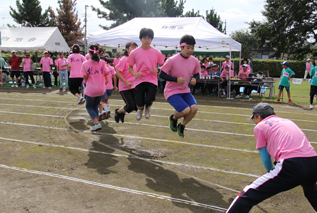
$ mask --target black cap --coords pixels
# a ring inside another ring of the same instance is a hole
[[[249,120],[253,119],[255,114],[266,115],[271,115],[275,114],[274,111],[274,109],[270,104],[261,102],[262,103],[259,103],[253,107],[253,110],[252,115]]]

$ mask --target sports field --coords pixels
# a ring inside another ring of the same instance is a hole
[[[125,123],[115,123],[113,117],[102,122],[103,129],[96,134],[91,134],[89,130],[92,123],[84,105],[78,106],[77,99],[69,93],[60,93],[56,90],[13,88],[0,88],[0,196],[1,212],[160,212],[225,212],[234,198],[246,185],[265,172],[258,152],[255,147],[253,132],[254,124],[248,120],[257,101],[220,99],[215,97],[197,96],[199,107],[196,117],[186,126],[185,137],[181,138],[168,128],[168,117],[173,113],[173,109],[165,100],[162,94],[158,94],[152,109],[152,118],[137,121],[134,113],[125,116]],[[279,213],[284,212],[315,212],[304,196],[302,188],[298,187],[273,197],[253,208],[251,212]],[[308,103],[304,108],[300,105],[273,104],[277,115],[292,120],[301,128],[317,150],[317,109],[308,110]],[[115,108],[122,106],[123,102],[118,92],[114,92],[110,100],[112,115]]]

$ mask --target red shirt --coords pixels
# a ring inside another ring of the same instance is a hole
[[[11,66],[11,70],[14,71],[19,71],[20,69],[20,67],[21,59],[17,56],[13,57],[10,57],[10,58],[9,62]]]

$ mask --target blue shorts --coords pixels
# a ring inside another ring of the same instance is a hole
[[[177,94],[170,96],[167,100],[170,105],[174,107],[177,112],[181,112],[187,108],[193,105],[198,105],[194,97],[191,93],[180,93],[182,94]]]
[[[102,99],[107,99],[108,98],[107,95],[107,90],[102,97]]]
[[[285,87],[286,91],[289,91],[289,87],[290,89],[289,85],[288,87],[284,86],[279,85],[278,89],[280,90],[284,90],[282,89]]]
[[[110,97],[112,95],[113,89],[109,89],[109,91],[107,88],[106,92],[108,97]]]

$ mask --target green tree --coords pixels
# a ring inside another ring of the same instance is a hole
[[[48,9],[44,11],[43,15],[42,13],[42,9],[38,0],[22,0],[22,5],[19,0],[16,0],[17,11],[10,6],[10,12],[9,12],[14,21],[21,25],[23,27],[39,27],[54,26],[54,22],[52,20],[52,12],[54,13],[51,7],[48,7]]]
[[[202,17],[204,16],[200,15],[200,11],[198,10],[196,13],[193,8],[192,11],[188,11],[183,15],[181,16],[184,17]]]
[[[99,0],[102,6],[110,12],[106,12],[97,7],[91,6],[93,11],[96,11],[99,18],[105,18],[103,19],[114,21],[114,23],[109,27],[100,25],[103,29],[107,29],[115,27],[128,21],[136,17],[162,17],[166,16],[175,17],[180,16],[183,12],[184,4],[184,0],[177,1],[171,0],[133,0],[135,1],[127,0],[110,0],[106,1],[102,0]]]
[[[209,10],[206,11],[206,16],[205,18],[208,23],[209,23],[221,32],[226,33],[226,27],[223,27],[223,21],[221,21],[221,19],[219,15],[218,16],[214,9],[210,9],[212,10],[207,11]]]
[[[267,0],[262,13],[266,18],[266,21],[262,22],[252,21],[249,25],[252,33],[259,41],[260,46],[266,45],[270,48],[275,49],[275,53],[270,57],[279,57],[284,56],[289,59],[296,59],[300,60],[304,58],[306,54],[310,53],[317,40],[317,32],[316,34],[317,26],[316,24],[317,20],[317,2],[313,0]],[[308,38],[313,38],[313,42],[308,42]]]
[[[84,36],[82,32],[83,28],[80,27],[81,23],[78,19],[78,13],[76,10],[76,1],[78,0],[58,0],[59,8],[57,8],[57,11],[58,15],[56,20],[57,22],[57,26],[69,46],[71,46],[75,43],[77,39],[81,39]]]
[[[230,36],[235,40],[242,44],[241,57],[244,58],[249,58],[253,56],[256,53],[255,50],[258,49],[258,43],[256,39],[256,38],[253,37],[247,29],[241,29],[243,30],[238,30],[231,33]]]

